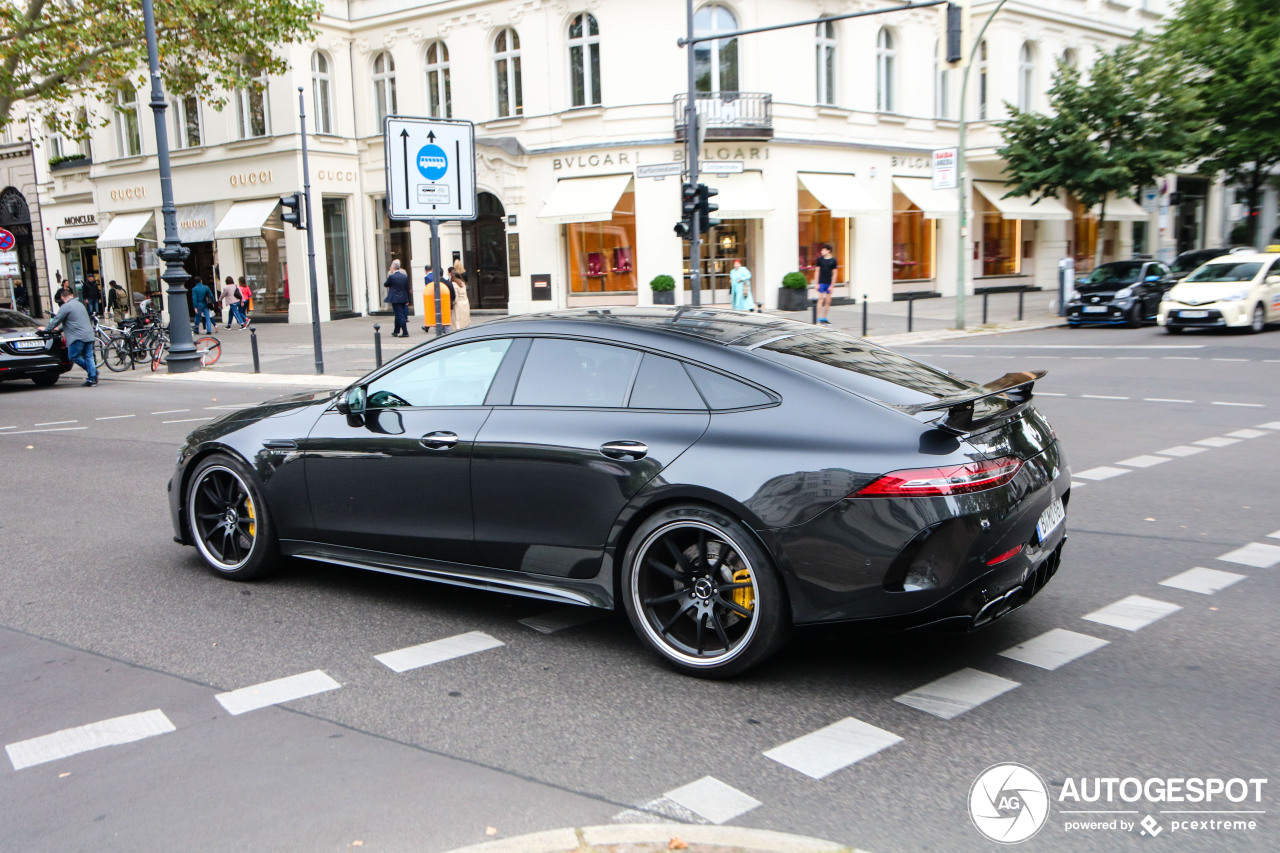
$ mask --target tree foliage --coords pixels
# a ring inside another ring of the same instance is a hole
[[[1186,162],[1198,142],[1197,130],[1185,120],[1194,105],[1194,94],[1172,83],[1171,71],[1157,63],[1136,44],[1125,44],[1100,57],[1090,70],[1087,82],[1080,70],[1060,63],[1048,93],[1050,113],[1023,111],[1009,105],[1011,118],[999,124],[1006,145],[1000,151],[1011,186],[1007,196],[1051,197],[1064,190],[1087,207],[1099,206],[1103,223],[1108,194],[1132,198],[1140,187],[1154,184],[1158,178]]]
[[[0,4],[0,129],[11,121],[14,104],[26,100],[33,112],[43,113],[54,128],[82,135],[88,128],[75,125],[75,111],[68,103],[79,92],[101,97],[128,77],[138,80],[147,64],[142,0],[3,0]],[[155,0],[154,5],[162,76],[167,92],[198,94],[220,107],[225,100],[217,94],[248,83],[260,72],[281,73],[288,69],[285,59],[273,51],[283,44],[309,39],[321,6],[317,0]]]

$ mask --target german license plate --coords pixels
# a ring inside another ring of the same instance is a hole
[[[14,343],[16,349],[28,350],[45,349],[45,342],[41,340],[19,340]]]
[[[1106,313],[1108,309],[1106,306],[1084,306],[1082,310],[1086,313]]]
[[[1179,311],[1179,317],[1186,319],[1199,319],[1206,318],[1210,315],[1208,311],[1184,311]]]
[[[1037,533],[1040,541],[1044,542],[1050,534],[1060,526],[1065,521],[1065,511],[1061,498],[1056,498],[1046,509],[1042,514],[1037,524]]]

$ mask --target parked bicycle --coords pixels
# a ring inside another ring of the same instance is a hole
[[[208,367],[217,362],[221,354],[221,348],[220,341],[214,336],[201,336],[194,341],[196,351],[200,358],[202,367]],[[151,365],[152,371],[156,371],[163,365],[167,364],[170,346],[169,340],[166,334],[163,340],[158,342],[152,350]]]
[[[149,311],[139,317],[124,320],[121,324],[120,334],[112,337],[104,350],[104,359],[106,367],[113,372],[120,372],[151,361],[157,345],[168,340],[168,333],[162,324],[159,312]]]

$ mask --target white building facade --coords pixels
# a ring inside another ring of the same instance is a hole
[[[382,310],[383,279],[396,258],[412,273],[418,313],[429,250],[426,224],[388,220],[382,120],[388,114],[466,119],[476,123],[478,219],[441,227],[445,264],[457,256],[467,268],[473,308],[521,312],[568,306],[648,305],[654,299],[647,283],[662,273],[677,278],[676,303],[689,302],[687,246],[672,230],[680,215],[680,177],[639,178],[639,167],[683,162],[684,4],[681,0],[337,0],[326,3],[315,43],[285,47],[293,71],[268,80],[265,92],[235,91],[221,112],[194,98],[173,100],[167,114],[180,237],[191,251],[188,271],[209,281],[244,276],[255,294],[254,319],[310,322],[305,234],[280,222],[279,196],[302,188],[298,90],[306,107],[320,315],[324,320]],[[931,188],[931,152],[956,144],[962,69],[948,70],[937,58],[944,25],[938,8],[919,9],[709,42],[697,51],[698,108],[709,124],[701,153],[704,182],[718,189],[720,225],[704,237],[703,303],[728,303],[728,272],[736,258],[752,269],[756,301],[773,308],[782,276],[798,269],[811,277],[820,244],[831,243],[839,262],[837,294],[883,302],[906,293],[953,295],[961,279],[968,289],[1056,285],[1060,258],[1090,264],[1097,217],[1065,198],[1037,203],[1003,198],[998,121],[1006,117],[1005,101],[1041,110],[1058,59],[1085,66],[1139,29],[1159,26],[1164,0],[1010,0],[993,19],[971,69],[966,102],[972,229],[961,237],[956,191]],[[39,189],[48,278],[117,280],[138,295],[160,290],[162,226],[153,121],[142,79],[119,90],[114,104],[85,104],[91,115],[108,118],[82,151],[53,137],[43,140],[41,158],[70,157],[47,170]],[[1103,237],[1105,258],[1177,249],[1177,215],[1166,207],[1178,184],[1172,178],[1139,203],[1110,202]],[[716,0],[697,4],[697,28],[711,34],[899,4],[876,0]],[[1223,231],[1221,190],[1206,181],[1200,243]],[[997,4],[973,3],[973,34]],[[965,242],[963,275],[957,274],[958,239]]]

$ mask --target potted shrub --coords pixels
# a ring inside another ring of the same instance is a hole
[[[654,304],[663,305],[674,305],[674,298],[675,282],[672,276],[663,274],[654,277],[650,282],[650,287],[652,292]]]
[[[91,164],[92,160],[82,153],[74,153],[51,158],[49,159],[50,171],[58,171],[87,166]]]
[[[809,284],[806,277],[797,270],[786,274],[782,280],[782,285],[779,290],[778,309],[785,311],[799,311],[807,309],[809,300],[808,293]]]

